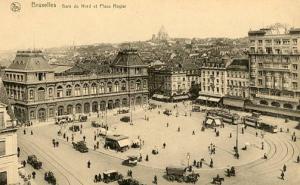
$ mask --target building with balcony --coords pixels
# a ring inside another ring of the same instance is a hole
[[[14,116],[9,103],[2,83],[0,80],[0,184],[6,185],[7,184],[14,185],[19,184],[18,173],[18,168],[17,147],[17,139],[16,128],[13,120]]]
[[[227,93],[227,83],[226,78],[227,74],[226,69],[229,63],[230,63],[230,59],[225,58],[221,59],[216,58],[212,58],[202,63],[201,68],[201,89],[199,93],[200,96],[197,98],[200,103],[204,103],[208,105],[218,105],[220,102],[222,97],[224,97]]]
[[[157,66],[151,66],[149,69],[149,87],[150,95],[152,95],[152,98],[157,99],[168,101],[176,101],[185,100],[189,98],[189,93],[190,89],[194,86],[199,86],[200,82],[200,71],[198,66],[192,63],[188,62],[176,63],[170,63],[166,65],[162,66],[161,65]]]
[[[261,107],[261,109],[267,111],[271,109],[266,109],[266,107],[271,108],[275,114],[279,114],[294,117],[300,117],[300,49],[300,29],[291,29],[283,33],[275,32],[271,29],[261,29],[254,31],[249,31],[248,33],[250,44],[250,50],[249,54],[250,62],[250,98],[252,102],[257,108]]]
[[[144,64],[136,50],[128,49],[119,52],[115,58],[111,65],[102,65],[95,63],[93,65],[87,64],[76,64],[72,67],[68,66],[53,66],[48,64],[48,61],[41,51],[18,51],[15,58],[10,66],[5,70],[5,74],[3,80],[8,95],[13,105],[16,118],[20,121],[28,121],[39,122],[52,121],[57,116],[66,114],[76,116],[82,114],[87,114],[98,113],[107,109],[112,109],[120,107],[135,106],[141,106],[148,102],[148,76],[147,65]]]

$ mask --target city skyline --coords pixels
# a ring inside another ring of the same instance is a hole
[[[300,21],[296,19],[300,14],[298,10],[300,6],[300,1],[265,0],[261,1],[256,0],[251,2],[240,0],[218,1],[220,0],[206,1],[202,0],[198,1],[193,0],[185,1],[176,0],[172,2],[168,0],[162,1],[120,1],[98,1],[92,0],[84,4],[113,4],[113,3],[126,5],[126,8],[120,9],[98,9],[85,9],[81,8],[77,9],[71,9],[61,8],[62,3],[54,0],[48,2],[56,4],[56,8],[42,8],[32,7],[32,2],[21,0],[20,2],[22,7],[20,12],[14,12],[10,10],[10,2],[0,2],[0,14],[4,21],[2,24],[2,30],[0,34],[1,45],[0,50],[55,47],[71,45],[79,45],[99,43],[119,43],[129,41],[142,41],[151,39],[152,34],[157,32],[163,24],[171,38],[198,38],[221,37],[238,38],[247,36],[247,32],[251,29],[255,29],[279,22],[296,27],[300,25]],[[80,5],[84,1],[67,1],[64,3],[73,5],[76,3]],[[44,1],[33,1],[37,3],[48,3]]]

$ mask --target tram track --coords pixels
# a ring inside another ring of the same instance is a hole
[[[47,154],[49,153],[44,152],[44,150],[34,142],[32,142],[29,140],[22,137],[22,140],[26,142],[32,147],[36,149],[34,150],[39,153],[42,157],[43,158],[49,162],[56,170],[66,178],[69,184],[69,185],[73,185],[73,183],[69,181],[71,180],[65,175],[67,173],[70,177],[75,180],[77,184],[84,185],[78,177],[76,176],[69,170],[57,160],[51,155]],[[64,173],[62,172],[65,171],[66,173]],[[46,159],[47,158],[49,159]]]

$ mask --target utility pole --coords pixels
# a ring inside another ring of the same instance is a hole
[[[238,121],[237,125],[236,138],[236,156],[238,160],[239,158],[238,145],[238,130],[239,126],[238,128],[239,123]]]

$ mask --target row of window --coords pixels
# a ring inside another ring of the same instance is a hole
[[[59,98],[64,97],[64,91],[66,97],[75,96],[87,95],[91,94],[95,94],[99,93],[100,94],[105,93],[120,92],[125,91],[127,90],[127,86],[126,81],[122,81],[121,84],[118,82],[114,82],[116,83],[108,82],[105,86],[105,83],[101,82],[99,86],[99,88],[96,83],[92,83],[91,87],[87,84],[83,84],[83,88],[78,84],[75,85],[74,88],[70,85],[67,85],[65,89],[61,86],[56,87],[56,97]],[[134,81],[131,81],[131,88],[136,90],[139,91],[143,89],[147,88],[147,83],[146,79],[142,85],[141,80],[137,80],[134,85]],[[38,96],[38,100],[44,100],[45,98],[45,89],[42,87],[40,87],[37,92]],[[34,99],[34,90],[30,89],[32,90],[29,90],[29,99]],[[48,95],[50,98],[54,96],[53,92],[53,88],[49,88],[48,91]]]
[[[8,80],[19,81],[24,81],[24,75],[16,74],[8,74],[7,72],[6,77]]]
[[[263,43],[268,44],[272,45],[271,44],[273,43],[275,45],[290,45],[291,42],[293,45],[297,45],[298,42],[297,39],[267,39],[265,40],[257,40],[258,45],[263,45]],[[254,40],[250,40],[251,45],[252,44],[254,44],[257,42]]]

